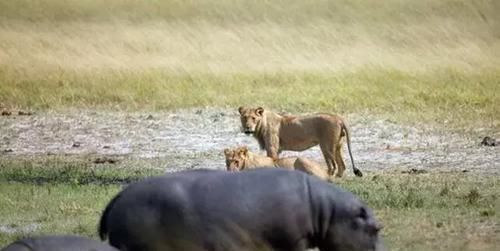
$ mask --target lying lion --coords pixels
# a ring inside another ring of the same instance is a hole
[[[252,108],[239,107],[240,118],[243,131],[246,134],[251,134],[257,139],[261,149],[265,149],[268,156],[277,161],[279,153],[283,150],[300,151],[308,149],[319,144],[327,165],[329,175],[333,175],[337,168],[336,177],[342,177],[345,170],[345,164],[342,155],[342,138],[346,136],[349,153],[353,167],[354,175],[361,177],[363,173],[355,167],[351,151],[350,140],[350,134],[345,122],[340,116],[325,113],[301,116],[290,116],[282,115],[269,111],[265,111],[262,107]]]
[[[241,171],[246,169],[250,169],[262,167],[278,167],[298,170],[318,177],[324,180],[328,181],[329,177],[326,171],[317,162],[301,157],[291,157],[281,158],[276,161],[269,157],[253,153],[254,152],[249,151],[247,147],[243,146],[232,149],[225,149],[224,152],[226,160],[226,167],[228,171]]]

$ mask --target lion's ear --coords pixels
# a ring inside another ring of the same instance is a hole
[[[241,158],[245,159],[247,156],[247,151],[242,150],[240,151],[238,156]]]
[[[226,148],[225,150],[224,148],[224,154],[227,156],[231,155],[232,151],[230,149]]]
[[[238,108],[239,113],[242,114],[243,114],[243,113],[245,109],[245,107],[241,106]]]
[[[259,107],[255,110],[256,114],[259,114],[257,115],[262,116],[264,112],[264,108],[260,107]]]
[[[242,157],[246,157],[248,154],[248,148],[245,146],[244,146],[240,148],[239,155]]]

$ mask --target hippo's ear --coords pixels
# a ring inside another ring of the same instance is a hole
[[[368,218],[368,214],[366,208],[362,206],[363,207],[360,207],[359,217],[366,220]]]
[[[255,111],[257,115],[262,116],[264,112],[264,108],[260,107],[258,107]]]
[[[369,214],[367,210],[363,205],[360,209],[358,217],[359,217],[364,220],[367,224],[368,231],[372,232],[373,234],[377,234],[383,227],[384,226],[380,223],[372,219]]]
[[[243,114],[246,109],[245,107],[241,106],[238,108],[238,110],[241,116]]]

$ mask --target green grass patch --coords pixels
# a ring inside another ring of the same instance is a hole
[[[144,177],[163,174],[163,170],[158,168],[136,167],[129,167],[130,163],[118,166],[114,164],[94,164],[90,161],[85,159],[67,158],[54,157],[52,158],[22,159],[10,159],[0,161],[0,181],[15,182],[31,184],[60,184],[83,185],[93,184],[98,185],[124,184],[136,181]]]
[[[498,233],[500,229],[500,214],[500,197],[497,192],[500,188],[500,177],[457,173],[433,173],[420,175],[406,174],[375,173],[372,177],[362,180],[351,178],[340,182],[340,186],[346,188],[359,196],[372,207],[385,226],[384,235],[391,250],[495,250],[500,243]]]
[[[376,215],[384,225],[383,234],[388,246],[393,250],[494,250],[500,243],[498,232],[500,228],[500,198],[497,192],[500,188],[500,177],[463,173],[454,173],[402,174],[391,172],[373,172],[361,179],[350,177],[338,181],[338,185],[358,195],[375,211]],[[72,233],[96,238],[97,223],[104,206],[120,189],[122,181],[130,181],[157,174],[155,171],[139,171],[128,168],[115,168],[111,167],[94,169],[81,165],[51,164],[47,162],[45,167],[8,168],[13,164],[3,163],[0,169],[0,227],[0,245],[4,245],[13,240],[27,234],[27,230],[33,230],[28,234]],[[35,184],[40,177],[57,177]],[[90,180],[99,182],[86,182]]]
[[[173,75],[160,71],[150,71],[137,74],[120,73],[120,74],[64,75],[55,79],[51,77],[21,81],[12,78],[0,87],[0,99],[13,106],[51,109],[69,107],[112,107],[122,109],[174,109],[187,107],[257,105],[293,112],[308,111],[322,111],[338,113],[365,112],[382,115],[398,121],[417,121],[453,125],[459,127],[477,125],[498,128],[500,124],[500,71],[487,71],[476,73],[459,72],[450,70],[416,74],[378,69],[369,69],[350,73],[312,73],[236,74],[219,76],[207,74],[191,75]]]
[[[42,234],[66,234],[70,233],[80,235],[95,237],[97,236],[97,223],[101,213],[106,204],[120,189],[120,185],[91,185],[63,184],[50,184],[38,185],[27,183],[7,182],[1,182],[0,187],[0,211],[2,216],[0,222],[3,229],[0,233],[0,247],[20,237]]]

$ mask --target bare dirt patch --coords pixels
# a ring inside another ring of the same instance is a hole
[[[236,109],[203,108],[151,113],[135,112],[130,113],[120,112],[78,110],[41,112],[28,116],[0,116],[0,158],[13,157],[20,158],[43,155],[95,156],[94,159],[111,159],[115,157],[131,159],[161,159],[162,167],[167,170],[203,167],[218,169],[224,168],[223,148],[247,144],[252,151],[259,151],[257,143],[253,138],[240,132],[240,123]],[[473,135],[467,135],[449,132],[423,125],[405,126],[371,116],[351,114],[346,116],[351,125],[353,153],[357,166],[363,170],[401,168],[405,170],[439,169],[462,171],[477,171],[491,173],[500,173],[500,148],[481,146],[481,130]],[[300,155],[323,161],[319,148],[315,147],[300,153],[284,151],[283,156]],[[500,133],[489,133],[490,137],[499,138]]]

